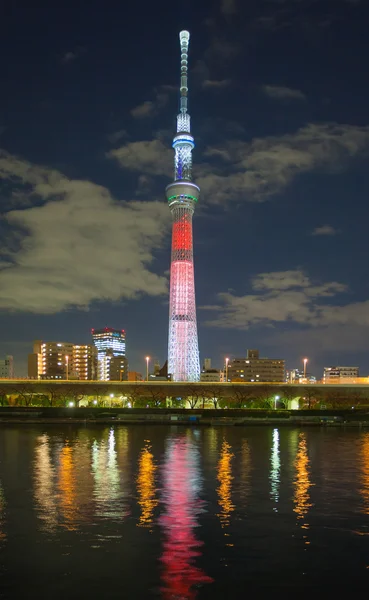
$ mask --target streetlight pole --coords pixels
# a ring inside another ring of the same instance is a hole
[[[277,407],[277,399],[278,401],[280,397],[277,395],[275,397],[274,403],[274,407],[275,411]]]
[[[69,376],[69,372],[68,368],[69,364],[69,356],[67,355],[65,356],[66,366],[66,380],[68,381]]]
[[[146,356],[146,381],[150,380],[149,379],[149,363],[150,357],[148,356]]]
[[[226,374],[225,372],[226,377],[225,378],[226,382],[228,382],[228,368],[229,358],[227,358],[229,357],[225,358],[225,368]]]
[[[306,378],[306,369],[308,360],[309,359],[305,358],[303,360],[304,369],[303,370],[303,376],[305,380]]]

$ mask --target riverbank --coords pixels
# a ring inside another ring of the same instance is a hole
[[[56,424],[81,425],[85,426],[98,424],[107,425],[117,424],[126,425],[164,425],[213,427],[226,426],[276,426],[363,427],[369,427],[369,414],[367,410],[301,410],[297,411],[252,409],[155,409],[118,409],[102,407],[69,408],[65,407],[0,407],[0,425],[19,424]]]

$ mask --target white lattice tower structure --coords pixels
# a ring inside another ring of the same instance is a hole
[[[170,286],[169,338],[168,347],[168,370],[174,381],[200,381],[200,367],[198,343],[194,276],[192,219],[195,206],[198,200],[200,191],[199,187],[192,182],[192,151],[194,147],[194,140],[190,131],[190,117],[187,111],[187,75],[189,32],[183,30],[180,34],[181,60],[180,109],[177,119],[177,132],[173,141],[173,147],[175,151],[175,165],[174,182],[167,186],[166,191],[167,200],[173,217]]]

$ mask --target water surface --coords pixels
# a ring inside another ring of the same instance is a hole
[[[369,583],[369,434],[359,430],[274,427],[184,428],[173,426],[98,426],[94,427],[12,425],[0,429],[0,592],[3,597],[46,598],[99,598],[162,599],[244,598],[250,591],[353,590],[366,589]]]

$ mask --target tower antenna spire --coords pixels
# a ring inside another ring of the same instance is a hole
[[[190,35],[188,31],[184,30],[179,33],[181,52],[181,72],[180,95],[180,113],[186,113],[188,108],[187,104],[188,90],[188,51]]]
[[[198,344],[194,277],[192,219],[195,207],[199,197],[200,189],[192,180],[192,151],[195,145],[190,126],[190,116],[188,112],[188,51],[190,35],[188,31],[184,30],[179,33],[181,53],[180,110],[177,116],[177,131],[172,144],[175,153],[174,168],[174,182],[168,185],[166,189],[166,195],[173,219],[170,282],[170,303],[169,326],[168,355],[168,373],[172,375],[173,381],[198,381],[200,377],[200,366]]]

